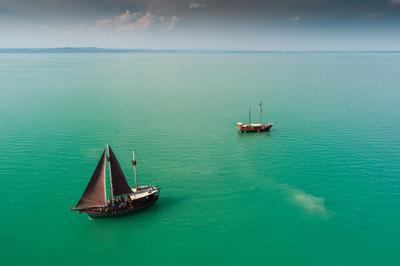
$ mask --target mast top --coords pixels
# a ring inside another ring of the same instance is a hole
[[[248,123],[250,126],[251,122],[251,107],[249,104],[249,116],[248,120],[250,121]]]
[[[135,151],[136,150],[132,149],[132,162],[134,170],[134,185],[136,189],[137,192],[138,190],[138,183],[137,179],[136,166],[136,162],[137,164],[136,160]]]
[[[133,165],[136,165],[136,160],[135,151],[136,150],[132,149],[132,161]]]

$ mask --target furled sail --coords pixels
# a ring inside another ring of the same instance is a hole
[[[109,154],[111,173],[112,194],[114,196],[131,193],[132,191],[127,181],[119,163],[116,156],[112,150],[110,146],[109,147]]]
[[[105,182],[106,174],[106,148],[102,154],[102,155],[88,184],[84,192],[79,201],[75,207],[76,210],[83,209],[93,207],[103,206],[107,204],[106,193],[106,186]]]

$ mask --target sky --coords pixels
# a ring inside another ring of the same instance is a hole
[[[213,0],[0,0],[0,48],[78,47],[131,48],[162,49],[210,49],[233,50],[400,50],[400,0]]]

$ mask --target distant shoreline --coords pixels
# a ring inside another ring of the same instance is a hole
[[[235,50],[201,49],[127,49],[109,48],[87,47],[62,47],[58,48],[0,48],[0,53],[400,53],[400,50]]]

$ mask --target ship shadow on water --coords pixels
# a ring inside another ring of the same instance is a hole
[[[137,212],[137,214],[142,213],[150,213],[159,214],[166,211],[170,211],[173,209],[177,209],[180,204],[187,200],[190,196],[186,195],[188,196],[166,196],[162,197],[162,195],[160,198],[154,205],[150,207]],[[134,214],[129,216],[135,216],[135,212]]]
[[[237,134],[237,138],[239,139],[244,138],[253,139],[268,138],[268,139],[273,137],[270,131],[264,132],[242,132],[238,131]]]
[[[143,231],[150,231],[159,230],[165,222],[171,219],[171,213],[176,213],[179,209],[179,208],[190,196],[172,196],[161,197],[154,205],[125,216],[88,220],[87,223],[80,224],[79,239],[83,238],[90,242],[95,242],[100,243],[105,246],[112,247],[112,249],[124,250],[129,246],[134,248],[137,244],[131,242],[126,236],[141,235]]]

